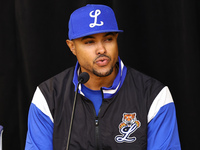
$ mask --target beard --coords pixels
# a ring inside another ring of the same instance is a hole
[[[93,69],[92,71],[94,75],[95,75],[99,77],[105,77],[110,75],[113,71],[113,66],[111,66],[109,70],[106,71],[108,72],[102,72],[94,68]],[[106,57],[110,60],[112,59],[108,56],[104,54],[102,54],[98,56],[93,62],[94,64],[96,60],[101,57]]]
[[[105,77],[110,75],[113,71],[113,67],[111,67],[110,70],[106,71],[108,72],[103,73],[98,71],[94,69],[93,70],[93,74],[99,77]]]
[[[117,61],[113,64],[115,65],[111,65],[111,63],[109,67],[108,66],[106,67],[107,69],[104,68],[104,69],[93,67],[87,63],[85,63],[85,64],[81,66],[83,68],[89,72],[92,73],[98,77],[106,77],[112,74],[112,73],[117,62]],[[95,62],[98,58],[102,57],[106,57],[109,58],[110,62],[111,60],[112,59],[108,56],[104,54],[99,55],[97,58],[94,59],[93,64],[95,64]]]

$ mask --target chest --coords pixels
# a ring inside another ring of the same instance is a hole
[[[89,150],[98,149],[114,150],[129,149],[146,149],[147,140],[147,117],[147,112],[146,99],[138,92],[125,91],[121,90],[111,99],[103,100],[98,116],[96,114],[92,101],[86,100],[83,96],[79,95],[77,101],[73,124],[70,145],[71,149],[85,149]],[[61,119],[57,120],[55,115],[54,132],[54,145],[55,149],[64,149],[66,142],[68,131],[70,119],[70,111],[71,113],[70,106],[64,105],[63,111]],[[58,144],[60,141],[60,145]]]

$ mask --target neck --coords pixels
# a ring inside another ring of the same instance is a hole
[[[100,90],[102,86],[103,87],[108,87],[112,86],[113,83],[116,76],[117,76],[118,70],[116,66],[113,68],[113,72],[108,76],[104,77],[99,77],[93,74],[94,73],[89,73],[90,77],[89,81],[85,84],[85,86],[92,90]]]

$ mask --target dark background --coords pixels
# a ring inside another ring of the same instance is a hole
[[[135,0],[133,1],[111,0],[102,1],[92,0],[2,0],[0,2],[0,124],[4,126],[3,141],[3,150],[20,150],[24,149],[27,127],[27,119],[29,106],[31,102],[32,97],[37,85],[67,68],[75,65],[76,59],[69,50],[65,42],[67,38],[69,16],[74,10],[89,3],[99,3],[108,5],[114,9],[118,22],[119,28],[125,31],[119,35],[119,50],[120,56],[125,64],[134,68],[159,80],[165,84],[170,88],[176,106],[179,131],[182,149],[189,150],[194,150],[199,148],[200,133],[199,124],[199,115],[200,110],[199,106],[200,64],[200,50],[199,46],[200,38],[200,1],[196,0]]]

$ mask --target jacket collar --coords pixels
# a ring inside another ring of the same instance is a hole
[[[119,56],[118,58],[119,66],[119,70],[117,75],[111,87],[107,88],[108,87],[102,87],[103,95],[105,99],[107,99],[111,98],[118,92],[122,85],[126,76],[127,70],[126,65],[125,67],[123,63],[120,58]],[[78,76],[80,73],[80,66],[78,62],[79,61],[77,61],[74,72],[73,82],[75,86],[75,90],[76,90],[78,82]],[[79,86],[79,93],[83,95],[84,97],[84,93],[81,90],[81,83]]]

